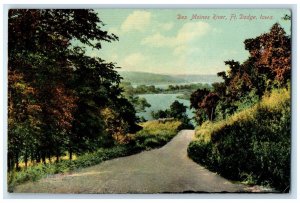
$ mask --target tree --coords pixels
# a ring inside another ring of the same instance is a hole
[[[242,63],[233,60],[225,61],[225,64],[229,66],[229,70],[218,73],[218,76],[223,78],[224,82],[219,84],[214,84],[214,92],[220,97],[217,107],[218,115],[223,114],[219,118],[224,118],[238,110],[248,107],[256,103],[263,96],[266,91],[269,91],[274,88],[287,86],[290,80],[291,68],[291,49],[290,38],[279,24],[275,23],[271,28],[269,32],[252,39],[247,39],[244,41],[245,49],[249,51],[250,57]]]
[[[191,94],[190,99],[191,106],[189,107],[196,109],[200,108],[199,107],[199,103],[207,96],[205,95],[208,95],[210,91],[205,88],[203,89],[198,89],[194,92]]]
[[[204,109],[200,108],[201,103],[203,100],[210,92],[208,89],[204,88],[205,89],[198,89],[194,92],[191,94],[190,99],[190,108],[191,108],[195,109],[194,114],[195,112],[195,118],[194,116],[195,121],[199,124],[203,123],[207,118],[206,114],[205,113]]]
[[[190,120],[186,112],[187,107],[183,104],[176,100],[170,105],[170,108],[165,110],[160,110],[156,112],[153,112],[151,113],[153,118],[157,119],[164,118],[171,118],[176,119],[182,122],[182,128],[188,128],[192,129],[194,127],[190,122]]]
[[[216,93],[209,93],[202,101],[200,105],[200,107],[204,109],[205,110],[207,115],[209,119],[210,120],[214,120],[215,116],[215,109],[220,98],[219,97]]]
[[[178,119],[181,119],[186,116],[186,111],[187,107],[185,105],[181,103],[177,100],[175,100],[170,106],[170,116]]]
[[[101,49],[102,42],[110,42],[118,40],[117,36],[110,34],[102,29],[104,25],[96,13],[90,9],[11,9],[9,13],[8,26],[8,64],[9,82],[8,87],[9,95],[8,158],[9,170],[18,165],[20,158],[26,161],[29,157],[37,162],[45,161],[47,157],[56,156],[58,161],[60,156],[68,150],[72,159],[72,153],[81,153],[95,150],[101,146],[105,146],[112,136],[107,134],[105,122],[105,116],[100,112],[104,109],[108,108],[120,113],[119,118],[126,121],[126,125],[116,124],[125,132],[132,132],[138,129],[136,123],[135,110],[132,106],[122,95],[122,90],[119,85],[121,80],[114,63],[106,62],[99,57],[90,57],[85,54],[85,47],[90,47],[94,49]],[[123,105],[120,112],[116,109]]]
[[[136,93],[136,89],[132,87],[131,83],[129,82],[122,82],[120,85],[123,91],[122,94],[134,107],[134,108],[137,113],[143,112],[147,111],[144,109],[151,107],[151,105],[149,104],[145,98],[141,98],[141,97],[135,95]],[[144,118],[138,118],[139,121],[144,120]]]
[[[170,112],[167,110],[159,110],[155,112],[153,111],[152,110],[151,114],[154,119],[166,118],[170,117]]]
[[[184,128],[193,129],[194,127],[191,123],[189,118],[186,112],[187,107],[183,104],[176,100],[170,105],[170,116],[179,120],[182,122],[182,128]]]
[[[253,39],[249,39],[245,40],[245,49],[249,51],[251,55],[250,57],[253,59],[254,65],[268,76],[267,80],[275,81],[272,83],[278,83],[279,86],[285,85],[290,79],[291,69],[291,38],[287,35],[283,28],[276,22],[271,28],[269,33],[263,34]]]

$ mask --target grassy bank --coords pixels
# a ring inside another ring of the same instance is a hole
[[[182,123],[179,121],[159,121],[155,120],[153,121],[149,121],[142,124],[143,128],[143,130],[139,131],[133,138],[134,147],[135,147],[141,150],[148,149],[150,149],[162,146],[171,140],[177,133],[181,127]]]
[[[66,173],[83,168],[95,165],[100,163],[106,160],[112,159],[118,157],[127,156],[141,151],[150,149],[162,146],[172,139],[177,133],[180,130],[181,122],[177,121],[147,121],[149,122],[142,123],[143,129],[136,134],[129,136],[129,142],[126,144],[118,145],[111,148],[102,148],[95,152],[77,156],[75,160],[62,160],[57,163],[53,163],[39,164],[27,167],[27,169],[24,168],[20,171],[13,171],[8,174],[8,189],[11,193],[16,185],[24,183],[28,181],[36,181],[46,176],[61,173]]]
[[[252,107],[235,114],[226,120],[215,122],[207,122],[196,129],[196,139],[189,144],[188,151],[189,156],[195,161],[205,166],[211,170],[219,173],[225,177],[235,180],[243,181],[250,184],[258,184],[269,185],[283,192],[288,192],[290,184],[290,160],[291,130],[290,91],[285,89],[281,89],[272,92],[270,95],[265,95],[259,103]]]

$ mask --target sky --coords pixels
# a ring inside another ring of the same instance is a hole
[[[213,74],[228,69],[223,62],[231,59],[243,62],[248,58],[249,54],[244,48],[244,40],[250,38],[254,38],[269,31],[272,25],[277,22],[284,28],[288,35],[291,33],[291,22],[281,19],[286,14],[290,14],[290,11],[286,9],[98,9],[96,12],[105,25],[102,29],[119,36],[119,41],[115,41],[110,43],[102,42],[102,50],[96,50],[88,49],[87,54],[93,56],[97,56],[109,62],[115,62],[117,66],[121,67],[121,71],[136,71],[166,74]],[[197,19],[192,18],[197,15]]]

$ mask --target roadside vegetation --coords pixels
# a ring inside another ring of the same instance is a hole
[[[178,120],[172,119],[164,119],[160,120],[155,120],[146,122],[142,124],[143,130],[140,131],[133,137],[134,147],[135,148],[143,150],[146,149],[146,150],[162,146],[171,140],[178,132],[178,131],[184,127],[182,122]]]
[[[291,38],[278,23],[274,24],[269,32],[252,39],[246,39],[244,44],[250,55],[248,59],[242,63],[232,60],[224,61],[230,70],[218,73],[223,81],[209,85],[198,84],[184,85],[171,85],[166,89],[143,85],[133,88],[130,83],[124,83],[114,62],[106,61],[98,56],[88,56],[86,48],[100,50],[103,43],[115,43],[119,40],[116,35],[105,30],[105,24],[93,9],[10,9],[8,15],[8,148],[7,161],[8,185],[9,191],[13,191],[14,186],[29,181],[35,181],[45,176],[60,173],[66,173],[97,164],[112,158],[125,156],[164,145],[183,128],[193,128],[186,114],[186,106],[176,101],[166,110],[153,112],[153,117],[159,120],[140,123],[143,119],[136,116],[138,112],[142,112],[151,105],[143,98],[139,98],[136,94],[157,93],[182,93],[185,100],[190,94],[190,103],[195,112],[195,119],[198,125],[196,138],[188,148],[189,156],[199,163],[229,178],[244,181],[249,183],[268,184],[283,192],[289,192],[290,176],[290,111]],[[159,75],[152,79],[162,81],[174,79]]]
[[[69,159],[73,160],[73,154],[80,155],[97,151],[99,148],[112,147],[118,144],[120,135],[136,132],[142,128],[137,124],[138,120],[134,106],[124,95],[120,86],[121,78],[117,71],[114,63],[106,61],[97,56],[91,57],[86,54],[86,47],[100,50],[102,43],[118,41],[118,37],[103,30],[104,24],[94,10],[82,9],[69,10],[61,9],[10,9],[8,20],[8,115],[8,172],[15,170],[20,170],[20,162],[24,162],[25,169],[29,163],[43,163],[55,157],[57,163],[68,151]]]
[[[188,148],[188,154],[195,161],[227,178],[244,182],[250,184],[260,184],[270,186],[281,192],[289,192],[290,188],[291,116],[290,78],[291,72],[291,39],[277,22],[271,28],[269,32],[252,39],[245,39],[244,44],[250,55],[248,59],[242,63],[232,60],[224,62],[230,69],[226,71],[217,74],[225,81],[213,84],[213,90],[205,89],[199,89],[192,93],[190,98],[191,106],[195,111],[198,126],[196,130],[195,140],[191,142]]]
[[[233,180],[239,180],[249,184],[260,184],[270,186],[285,192],[288,190],[290,182],[290,152],[291,148],[290,135],[291,130],[290,91],[286,89],[282,89],[272,92],[270,96],[264,96],[261,101],[252,107],[236,113],[224,120],[214,122],[210,121],[206,121],[199,127],[196,130],[195,140],[190,143],[188,150],[188,154],[193,160],[222,175]]]
[[[176,119],[182,122],[182,128],[189,129],[194,129],[194,127],[191,121],[186,112],[186,111],[188,107],[181,103],[177,100],[175,100],[170,106],[168,109],[164,110],[160,110],[151,112],[153,118],[156,119]]]
[[[8,188],[11,193],[16,185],[24,183],[28,181],[36,181],[44,177],[45,177],[60,173],[69,173],[87,167],[95,165],[110,159],[131,155],[143,151],[163,146],[175,136],[182,127],[182,123],[180,121],[172,119],[173,120],[149,121],[140,124],[144,129],[135,134],[129,134],[123,138],[124,142],[109,148],[99,148],[97,151],[80,155],[73,159],[61,159],[57,162],[38,163],[31,164],[27,168],[23,167],[17,171],[18,170],[13,170],[8,173]],[[23,163],[19,164],[23,166]]]
[[[8,148],[7,161],[8,187],[11,192],[15,185],[28,181],[34,181],[51,174],[64,173],[97,164],[105,160],[128,155],[163,145],[175,135],[181,126],[181,121],[172,120],[162,123],[141,124],[136,114],[143,111],[150,106],[147,101],[125,91],[121,84],[122,78],[118,72],[114,62],[108,62],[98,56],[89,56],[86,52],[87,48],[100,50],[103,43],[118,42],[118,36],[104,30],[105,25],[94,10],[90,9],[10,9],[8,19]]]

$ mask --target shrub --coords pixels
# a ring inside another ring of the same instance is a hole
[[[66,173],[70,171],[76,170],[98,164],[103,161],[119,157],[130,155],[141,151],[141,150],[154,148],[159,147],[165,144],[173,138],[177,133],[181,126],[181,122],[173,120],[175,121],[168,121],[164,122],[156,121],[150,121],[140,124],[145,128],[136,134],[128,144],[124,145],[117,145],[113,147],[109,148],[100,148],[95,152],[89,153],[79,156],[74,160],[62,160],[56,163],[39,164],[34,166],[27,167],[27,169],[24,168],[20,171],[12,171],[8,173],[8,188],[10,192],[14,192],[13,191],[14,186],[23,183],[27,181],[36,181],[45,176],[60,173]]]
[[[8,188],[10,192],[14,192],[13,191],[14,186],[23,183],[27,181],[35,181],[39,179],[48,175],[60,173],[65,173],[73,170],[82,168],[98,164],[106,160],[118,157],[129,155],[133,153],[130,147],[123,145],[118,145],[111,148],[102,148],[95,152],[86,154],[78,157],[76,160],[61,160],[60,162],[56,163],[39,164],[34,166],[31,166],[26,169],[25,168],[20,171],[16,172],[17,171],[11,171],[8,175]]]
[[[142,127],[143,125],[143,130],[140,131],[133,137],[134,147],[138,148],[139,150],[156,148],[161,146],[165,144],[173,138],[181,128],[182,123],[181,122],[176,120],[170,121],[162,121],[156,120],[154,121],[149,121],[141,124]]]
[[[283,192],[288,192],[290,181],[290,170],[291,122],[290,99],[290,91],[286,89],[274,90],[270,95],[265,95],[259,103],[252,107],[237,113],[225,120],[214,122],[206,122],[200,127],[196,128],[196,140],[192,141],[188,148],[188,155],[195,161],[203,165],[212,170],[216,171],[226,177],[235,180],[246,180],[258,184],[268,184]]]

